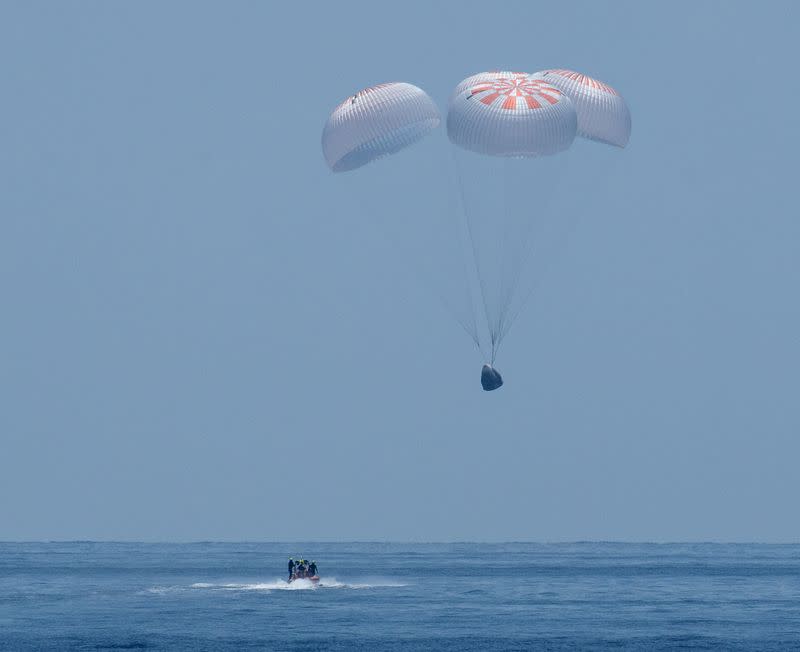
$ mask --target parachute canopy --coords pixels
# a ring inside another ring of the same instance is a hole
[[[554,154],[569,148],[575,138],[577,127],[577,115],[570,99],[559,89],[541,79],[536,79],[526,73],[498,71],[477,74],[467,78],[457,86],[450,99],[447,121],[448,137],[453,144],[480,154],[505,157],[535,157]]]
[[[382,157],[395,153],[423,138],[440,124],[440,113],[432,99],[420,88],[404,82],[392,82],[366,88],[351,96],[334,109],[323,130],[322,139],[323,154],[328,165],[336,173],[355,169]]]
[[[442,243],[414,229],[412,241],[442,247],[429,256],[415,256],[415,260],[435,261],[432,287],[445,287],[440,278],[446,270],[447,252],[452,246],[458,254],[457,283],[439,294],[487,361],[481,372],[482,389],[493,392],[504,384],[501,374],[493,367],[497,350],[555,253],[563,243],[574,215],[560,193],[574,157],[556,155],[569,149],[577,135],[621,148],[628,144],[631,127],[630,111],[621,95],[607,84],[570,70],[550,69],[535,73],[492,71],[469,76],[457,85],[449,100],[446,123],[458,200],[450,203],[464,223],[448,229]],[[409,147],[431,133],[442,122],[438,108],[425,91],[409,83],[395,82],[369,87],[349,97],[332,111],[322,132],[322,151],[328,167],[336,173],[354,170]],[[419,222],[401,220],[412,229],[437,223],[434,218],[449,211],[430,208]],[[426,153],[427,173],[447,166],[430,164],[438,149],[433,145]],[[422,167],[412,167],[411,175],[422,175]]]
[[[614,88],[600,81],[574,71],[563,69],[552,69],[535,73],[533,77],[544,81],[560,90],[571,99],[577,113],[577,127],[579,136],[623,148],[628,143],[631,129],[631,117],[626,102]]]

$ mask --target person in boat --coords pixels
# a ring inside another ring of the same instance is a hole
[[[292,558],[289,558],[288,564],[289,580],[290,581],[294,578],[295,568],[295,563]]]
[[[306,568],[304,562],[305,561],[301,559],[298,564],[296,568],[296,577],[299,578],[305,578],[305,574]]]
[[[308,568],[308,572],[310,577],[313,577],[317,575],[317,569],[316,562],[312,561],[309,566]]]

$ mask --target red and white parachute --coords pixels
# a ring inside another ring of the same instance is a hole
[[[554,154],[569,148],[576,134],[577,116],[569,98],[557,88],[525,73],[497,71],[474,75],[464,80],[457,86],[450,99],[447,120],[448,137],[452,143],[476,153],[508,157],[534,157]]]
[[[582,137],[620,147],[625,147],[629,140],[631,128],[631,119],[629,110],[625,101],[615,89],[605,83],[574,71],[563,69],[551,69],[535,73],[534,77],[544,81],[559,89],[571,99],[576,109],[578,121],[578,134]]]
[[[457,85],[449,98],[446,126],[459,185],[459,196],[467,247],[473,263],[470,284],[475,296],[468,309],[472,318],[461,323],[492,364],[498,348],[535,283],[526,284],[524,271],[530,271],[554,251],[569,222],[558,199],[558,182],[567,174],[564,153],[578,136],[620,147],[627,145],[631,128],[630,112],[622,96],[613,87],[574,71],[553,68],[537,73],[494,71],[469,76]],[[424,90],[403,81],[369,87],[351,96],[333,110],[322,132],[322,150],[328,166],[334,172],[350,171],[407,148],[431,133],[442,122],[438,108]],[[475,318],[482,311],[483,319]]]
[[[483,317],[474,321],[482,327],[473,336],[491,363],[531,289],[522,271],[534,256],[541,260],[547,252],[554,227],[561,227],[550,208],[557,172],[564,166],[557,155],[569,149],[576,137],[578,121],[576,110],[567,94],[543,80],[524,72],[490,71],[470,76],[457,85],[450,97],[447,116],[447,132],[453,151],[475,279],[476,306]]]

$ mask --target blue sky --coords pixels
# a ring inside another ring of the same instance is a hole
[[[796,34],[800,11],[795,3],[680,2],[454,3],[6,2],[0,4],[0,298],[0,539],[62,539],[723,540],[796,541],[800,415],[800,330],[796,156],[798,150]],[[424,87],[443,109],[451,87],[472,72],[506,67],[513,69],[572,68],[603,79],[623,92],[634,116],[631,144],[607,167],[595,150],[574,158],[568,186],[578,219],[569,241],[506,340],[498,362],[508,384],[490,395],[479,391],[480,358],[407,261],[367,219],[392,186],[404,202],[388,201],[387,218],[412,202],[423,212],[435,206],[443,186],[435,174],[400,176],[388,162],[354,193],[354,182],[328,172],[320,151],[320,132],[330,110],[359,87],[401,79]]]

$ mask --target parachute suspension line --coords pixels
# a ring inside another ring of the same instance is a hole
[[[436,293],[440,301],[447,311],[465,332],[475,344],[479,351],[483,355],[480,342],[477,331],[477,327],[473,316],[473,317],[470,323],[461,318],[446,299],[441,291],[437,291]]]
[[[495,353],[499,343],[499,330],[505,305],[504,288],[504,282],[506,259],[506,233],[508,228],[509,212],[509,200],[507,195],[508,187],[506,173],[507,158],[504,157],[498,161],[497,170],[499,175],[500,201],[500,222],[498,231],[496,271],[497,269],[496,289],[497,304],[495,314],[496,319],[492,327],[492,336]]]
[[[437,297],[445,309],[466,333],[475,344],[482,356],[484,355],[481,346],[475,321],[474,310],[470,307],[470,321],[463,319],[453,307],[451,303],[447,301],[441,288],[437,288],[432,291]],[[433,285],[428,278],[424,278],[426,274],[419,270],[417,270],[420,277],[427,285],[433,289]],[[392,233],[383,225],[383,230],[388,242],[393,240]],[[405,189],[399,181],[392,188],[397,192],[402,193]],[[431,274],[430,269],[427,274]]]
[[[498,330],[498,345],[504,339],[519,316],[533,293],[538,287],[539,281],[535,281],[517,304],[513,311],[514,298],[517,294],[523,274],[531,259],[541,255],[541,251],[536,254],[537,244],[532,241],[536,223],[541,221],[543,212],[551,213],[549,207],[545,210],[540,201],[533,209],[526,204],[522,204],[519,209],[524,213],[515,217],[524,221],[517,234],[521,241],[520,256],[511,259],[510,283],[507,289],[502,318]],[[510,232],[510,237],[514,237],[514,233]],[[513,227],[510,231],[514,231]]]
[[[513,324],[519,316],[524,308],[527,304],[534,292],[538,289],[540,280],[537,279],[533,282],[513,313],[507,323],[506,334],[507,334]]]
[[[500,235],[498,251],[496,286],[496,295],[498,303],[496,307],[496,321],[492,326],[492,333],[493,351],[499,346],[499,332],[505,305],[504,286],[503,279],[505,275],[506,257],[506,236],[508,229],[509,217],[509,208],[507,170],[508,158],[502,158],[498,167],[501,178],[501,214]]]
[[[481,273],[480,259],[470,217],[470,211],[467,206],[466,195],[464,187],[462,169],[459,163],[455,150],[452,148],[450,149],[454,164],[459,188],[459,197],[465,224],[468,235],[475,268],[477,275],[482,304],[487,325],[489,324],[490,312],[487,300],[487,294],[483,277]],[[485,356],[478,337],[475,340],[481,354]],[[492,340],[492,361],[494,358],[494,343]]]
[[[533,230],[533,222],[535,218],[531,215],[525,235],[525,245],[523,258],[514,276],[512,293],[516,293],[522,275],[522,271],[526,268],[530,260],[538,255],[541,256],[541,252],[535,253],[536,245],[530,242]],[[507,334],[513,324],[519,316],[533,293],[538,288],[539,280],[535,279],[528,290],[522,298],[514,311],[510,315],[506,323],[503,337]]]
[[[469,324],[462,319],[458,315],[450,306],[441,293],[437,293],[442,303],[450,314],[456,321],[475,344],[479,352],[483,355],[483,353],[479,337],[478,338],[477,327],[473,318],[470,329]]]
[[[499,348],[502,338],[501,332],[504,315],[508,307],[506,275],[507,277],[507,261],[508,251],[512,249],[507,241],[511,240],[512,230],[510,224],[512,213],[512,203],[510,202],[508,176],[508,157],[503,157],[494,161],[490,168],[491,173],[494,177],[491,182],[491,186],[500,194],[498,207],[500,223],[493,233],[495,260],[491,262],[495,272],[494,286],[496,291],[491,295],[495,297],[493,308],[492,320],[486,319],[489,325],[492,348],[491,360],[493,364]]]
[[[444,298],[441,293],[437,293],[442,303],[450,314],[475,344],[479,352],[483,355],[482,349],[475,322],[474,315],[471,322],[467,322],[458,315],[457,313]]]
[[[456,317],[458,322],[473,341],[482,358],[485,358],[478,328],[477,319],[473,297],[473,292],[470,280],[470,275],[467,261],[462,249],[458,258],[461,265],[463,277],[466,283],[466,292],[469,303],[468,317],[469,321],[469,326]],[[456,208],[455,219],[451,222],[455,231],[454,235],[457,242],[462,245],[462,233],[460,228],[461,222],[460,217],[463,213],[465,209],[463,195],[463,189],[460,183],[461,177],[458,169],[454,169],[455,176],[459,181],[459,188],[460,192],[455,194],[459,205]],[[453,158],[454,154],[451,148],[448,148]]]
[[[507,207],[503,244],[506,245],[508,240],[516,236],[521,240],[516,250],[509,246],[512,255],[508,260],[508,276],[510,280],[503,296],[503,307],[498,326],[498,346],[510,329],[514,319],[510,312],[525,265],[531,251],[530,240],[531,225],[527,215],[511,215]],[[516,168],[520,167],[521,161],[513,161],[505,158],[505,170],[504,179],[505,187],[504,197],[510,192],[509,183],[512,165]],[[523,226],[519,229],[512,228],[516,225],[511,220],[523,220]],[[519,210],[527,210],[527,203],[520,206],[514,206]],[[516,256],[517,251],[522,253]],[[502,260],[506,261],[505,254]]]
[[[536,268],[536,274],[532,276],[533,280],[507,322],[506,333],[525,308],[533,294],[539,289],[557,254],[563,251],[582,218],[574,209],[568,208],[557,198],[562,196],[562,191],[567,180],[566,175],[558,172],[550,181],[550,191],[546,206],[537,203],[535,218],[530,220],[527,238],[530,240],[534,235],[534,224],[538,227],[544,227],[543,213],[547,213],[554,229],[545,243],[544,234],[540,233],[540,242],[527,246],[525,252],[525,257],[522,268],[526,267],[532,261]],[[607,175],[608,165],[601,168]],[[564,226],[555,227],[556,222]],[[520,273],[516,281],[522,277]]]
[[[449,148],[458,185],[457,199],[460,206],[457,210],[457,215],[463,216],[470,242],[470,246],[475,265],[477,266],[476,248],[472,232],[467,215],[465,192],[463,185],[461,170],[459,166],[455,152],[453,148]],[[482,357],[486,357],[481,343],[474,306],[472,285],[470,281],[468,267],[467,263],[462,256],[462,263],[470,301],[470,313],[472,317],[473,330],[468,332]],[[482,286],[480,287],[481,297],[484,307],[486,311],[486,302]],[[460,220],[456,219],[456,224],[459,224]]]
[[[496,227],[491,227],[489,222],[482,218],[486,217],[484,205],[477,214],[474,210],[468,214],[471,224],[473,233],[477,233],[475,240],[476,266],[479,271],[479,277],[485,298],[485,320],[490,339],[490,359],[492,364],[496,355],[498,346],[497,335],[497,321],[501,306],[497,290],[502,286],[502,271],[499,264],[502,259],[496,237]],[[491,160],[491,164],[488,168],[488,187],[497,189],[503,180],[501,167],[496,160]],[[498,198],[500,204],[497,208],[502,221],[504,213],[504,198]]]
[[[504,336],[506,318],[514,297],[516,282],[516,276],[519,272],[516,257],[516,249],[511,241],[515,237],[521,237],[512,220],[517,220],[521,217],[513,212],[518,208],[517,204],[509,205],[509,199],[512,191],[518,191],[517,187],[510,187],[509,181],[512,166],[517,167],[518,161],[506,157],[503,162],[504,206],[504,230],[502,244],[503,248],[501,257],[504,267],[508,264],[510,271],[511,282],[504,288],[505,292],[501,295],[502,307],[498,320],[497,331],[498,347]],[[527,244],[527,239],[523,234],[522,243],[523,249]],[[503,269],[503,278],[507,272]]]
[[[510,201],[512,191],[516,191],[509,182],[510,174],[510,169],[514,164],[512,159],[505,157],[502,162],[502,211],[501,216],[502,222],[498,265],[497,292],[498,301],[497,312],[497,320],[492,329],[493,353],[492,360],[508,330],[507,319],[521,271],[516,252],[520,245],[525,249],[528,243],[527,233],[518,233],[514,220],[521,218],[515,212],[517,205]],[[520,238],[521,242],[513,243],[514,238]],[[503,281],[510,278],[510,283]]]

